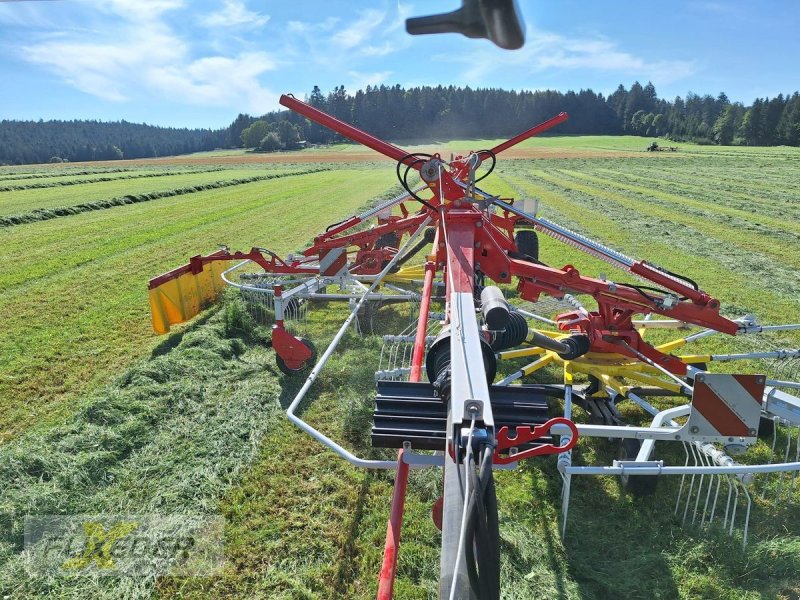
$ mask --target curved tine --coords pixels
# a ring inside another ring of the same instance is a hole
[[[742,487],[747,499],[747,506],[743,534],[743,539],[742,548],[743,552],[746,549],[748,534],[750,514],[751,514],[752,499],[744,483],[741,483]]]
[[[562,538],[565,538],[566,532],[567,520],[570,500],[571,486],[571,474],[564,474],[564,477],[562,491]]]
[[[795,462],[800,462],[800,425],[798,425],[797,432],[797,440],[795,458]],[[797,471],[793,471],[791,477],[791,485],[789,493],[790,498],[794,494],[795,486],[798,474]]]
[[[787,421],[787,443],[784,455],[784,462],[788,462],[789,455],[792,441],[792,430]],[[786,478],[783,473],[778,473],[778,482],[779,480],[778,488],[776,494],[776,502],[779,502],[782,494],[784,485]]]
[[[699,502],[701,497],[704,483],[705,473],[701,473],[698,485],[693,512],[693,517],[691,522],[692,526],[696,520],[697,511],[699,506]],[[705,454],[700,448],[697,448],[698,457],[700,462],[701,466],[707,466],[704,458]]]
[[[683,515],[683,519],[682,524],[686,525],[685,524],[688,513],[689,505],[691,501],[692,492],[694,487],[695,476],[696,475],[692,474],[689,487],[687,494],[686,502]],[[697,466],[698,461],[695,449],[694,444],[690,444],[689,448],[692,454],[694,461],[694,466]]]
[[[732,493],[731,475],[725,475],[726,483],[728,487],[728,492],[725,513],[722,526],[724,530],[727,526],[730,506]]]
[[[733,532],[738,504],[739,495],[738,484],[738,480],[734,480],[733,488],[735,493],[735,497],[734,501],[733,510],[731,517],[729,533],[732,536]]]
[[[711,493],[713,486],[715,475],[709,475],[709,479],[708,488],[704,505],[703,510],[700,527],[702,528],[705,524],[706,518],[706,511],[707,511]],[[707,457],[708,466],[713,466],[713,462],[710,456]]]
[[[777,441],[778,427],[780,419],[776,416],[777,417],[773,417],[773,437],[770,454],[768,459],[767,464],[772,464],[776,446]],[[762,500],[766,498],[768,486],[772,473],[767,473],[764,479],[764,487],[762,493]]]
[[[681,480],[679,490],[676,502],[674,514],[677,516],[680,502],[684,485],[686,475],[685,473],[681,476]],[[683,442],[684,449],[686,457],[684,467],[688,466],[689,460],[689,452],[687,443]]]
[[[715,513],[721,487],[722,480],[722,476],[716,476],[717,484],[713,502],[711,512],[708,523],[709,527],[710,527],[713,521]]]

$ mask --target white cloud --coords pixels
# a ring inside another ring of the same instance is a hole
[[[69,39],[49,41],[33,46],[23,47],[24,57],[29,61],[46,67],[83,92],[108,100],[121,101],[127,98],[126,88],[134,87],[142,71],[152,64],[167,64],[180,60],[186,52],[186,46],[160,27],[155,29],[139,28],[128,28],[125,41],[99,43],[84,43]]]
[[[185,6],[184,0],[102,0],[98,2],[95,0],[83,0],[83,3],[93,8],[98,8],[103,11],[112,13],[131,21],[142,22],[153,21],[157,21],[163,13],[181,8]]]
[[[257,80],[260,75],[275,68],[276,64],[265,52],[244,53],[232,58],[219,56],[199,59],[183,66],[166,66],[150,69],[144,76],[150,87],[163,93],[165,97],[179,101],[208,106],[239,106],[241,110],[249,111],[260,114],[272,109],[277,103],[277,95],[263,88]]]
[[[440,61],[468,63],[462,77],[466,84],[479,86],[489,72],[509,68],[524,74],[536,73],[551,70],[572,70],[583,69],[618,73],[650,80],[665,85],[692,75],[697,69],[695,61],[675,60],[650,61],[620,49],[617,43],[602,37],[584,38],[569,37],[528,28],[526,45],[522,49],[512,52],[501,51],[487,45],[459,56],[440,55],[435,58]]]
[[[375,31],[385,20],[387,12],[373,9],[369,9],[360,13],[360,17],[350,25],[333,35],[332,40],[335,44],[344,48],[353,48],[360,45],[372,37]]]
[[[269,21],[270,16],[248,10],[243,1],[235,0],[224,0],[224,8],[216,12],[211,13],[200,19],[200,23],[205,26],[211,28],[224,27],[240,27],[245,26],[249,28],[254,28],[261,27]]]
[[[20,54],[26,61],[46,68],[72,86],[88,94],[110,101],[123,102],[145,95],[190,105],[226,107],[235,110],[267,111],[277,107],[277,96],[261,84],[260,77],[266,72],[276,68],[276,61],[264,52],[216,52],[210,55],[196,55],[196,49],[175,32],[164,19],[164,13],[184,6],[182,0],[107,0],[101,4],[106,15],[89,42],[83,32],[66,32],[55,38],[42,36],[38,43],[22,46]]]

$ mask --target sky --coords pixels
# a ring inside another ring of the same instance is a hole
[[[404,31],[405,18],[458,9],[459,0],[420,2],[389,0],[68,0],[0,0],[0,119],[77,119],[121,120],[179,127],[225,127],[241,112],[259,115],[277,109],[281,92],[304,98],[316,84],[326,93],[341,84],[351,93],[368,85],[463,85],[521,90],[554,89],[562,91],[588,89],[608,95],[620,84],[652,81],[660,97],[726,92],[730,99],[748,104],[756,97],[770,97],[800,89],[800,0],[674,0],[655,2],[520,0],[518,4],[525,23],[527,44],[519,51],[500,50],[486,40],[471,40],[456,34],[411,37]]]

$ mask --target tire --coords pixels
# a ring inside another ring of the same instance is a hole
[[[306,372],[316,363],[317,353],[316,347],[314,345],[311,341],[305,338],[299,338],[302,343],[311,351],[311,357],[298,368],[294,369],[288,366],[280,356],[276,353],[275,357],[278,368],[286,375],[293,376]]]
[[[517,248],[520,253],[529,257],[537,261],[539,260],[539,250],[538,237],[535,231],[531,230],[520,230],[515,234],[514,238]]]
[[[621,485],[624,490],[636,497],[644,497],[652,495],[655,492],[658,481],[658,475],[648,475],[628,476],[623,474],[619,476]],[[639,452],[642,443],[641,440],[630,438],[623,438],[621,441],[618,456],[619,460],[634,460]]]

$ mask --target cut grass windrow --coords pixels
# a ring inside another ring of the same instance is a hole
[[[262,175],[245,178],[218,181],[206,184],[135,195],[130,195],[65,207],[58,207],[46,209],[38,209],[24,214],[5,217],[0,217],[0,227],[7,227],[79,214],[85,212],[101,210],[181,195],[251,183],[259,181],[266,181],[283,177],[309,174],[324,171],[328,169],[309,169],[311,170]]]
[[[621,178],[626,181],[648,187],[657,191],[678,192],[685,198],[701,202],[707,205],[730,207],[751,215],[752,219],[758,220],[762,215],[777,218],[789,216],[794,219],[800,219],[800,195],[791,193],[791,188],[784,187],[779,191],[774,191],[769,187],[739,184],[726,178],[725,182],[717,182],[713,187],[707,185],[708,175],[704,176],[698,175],[677,177],[673,172],[627,172],[611,169],[597,169],[586,172],[604,177]]]
[[[7,192],[0,192],[0,217],[25,214],[35,210],[70,206],[104,200],[112,198],[201,185],[224,180],[238,179],[261,175],[326,167],[326,165],[310,164],[300,165],[289,165],[257,171],[244,167],[219,171],[208,172],[183,169],[184,173],[176,173],[165,170],[161,170],[159,175],[145,178],[119,179],[103,182],[86,181],[79,185],[63,186],[40,189],[30,189]]]
[[[664,224],[671,223],[673,231],[677,223],[705,241],[713,239],[739,252],[746,251],[752,258],[760,257],[761,261],[772,259],[800,269],[800,241],[797,233],[783,230],[776,231],[770,227],[759,224],[736,221],[731,216],[716,218],[711,207],[700,208],[676,206],[674,200],[661,198],[659,192],[653,191],[650,196],[637,198],[614,190],[610,183],[605,187],[583,183],[585,177],[574,177],[560,169],[558,173],[535,171],[535,175],[558,186],[592,197],[597,205],[602,200],[605,209],[609,202],[625,208],[633,214],[645,215]],[[726,221],[735,221],[736,225],[728,225]],[[788,247],[797,251],[787,251]]]
[[[641,203],[633,207],[598,201],[597,197],[577,192],[561,184],[560,180],[537,171],[513,176],[503,176],[534,198],[545,192],[546,206],[552,206],[567,218],[566,224],[591,233],[591,237],[614,248],[639,258],[645,257],[650,261],[695,279],[711,294],[721,300],[725,313],[739,316],[753,312],[766,322],[794,322],[798,321],[797,281],[791,270],[774,261],[765,265],[742,260],[741,253],[726,251],[720,242],[715,243],[694,233],[687,227],[675,227],[671,220],[652,218]],[[604,263],[595,263],[604,265],[601,272],[607,272],[610,267]],[[576,264],[584,264],[587,258],[580,258]],[[549,257],[544,254],[541,260],[548,261]],[[771,270],[765,273],[762,269],[767,267]],[[726,295],[725,290],[734,291]]]
[[[69,410],[69,400],[76,393],[96,385],[146,353],[157,342],[150,328],[146,284],[148,279],[187,261],[189,256],[214,250],[220,242],[246,250],[253,246],[267,247],[281,254],[297,250],[296,241],[310,239],[327,224],[351,213],[391,187],[392,177],[388,171],[339,170],[258,182],[174,197],[157,202],[123,206],[113,210],[85,213],[77,218],[40,222],[0,231],[0,257],[11,267],[0,273],[0,317],[4,321],[0,341],[0,439]]]
[[[743,227],[761,226],[759,233],[768,233],[772,230],[789,234],[796,241],[800,241],[800,234],[792,224],[787,223],[786,219],[776,218],[749,210],[744,210],[727,206],[721,202],[710,202],[706,200],[696,200],[686,196],[670,193],[644,186],[625,183],[618,180],[601,177],[594,174],[589,174],[570,169],[559,169],[559,172],[572,178],[621,190],[641,196],[649,202],[655,199],[662,202],[665,206],[674,207],[674,211],[680,214],[686,214],[695,217],[694,221],[711,218],[718,220],[717,215],[725,215],[734,227],[739,231]]]
[[[75,168],[69,169],[49,168],[44,167],[35,172],[19,170],[20,171],[3,171],[0,175],[0,185],[10,181],[31,180],[35,179],[90,175],[113,173],[134,172],[138,169],[132,168],[80,169]]]
[[[76,185],[87,183],[97,183],[121,180],[137,179],[175,175],[182,175],[198,173],[215,172],[226,170],[222,167],[215,168],[190,170],[180,170],[176,171],[168,170],[163,170],[151,172],[120,171],[127,174],[114,175],[110,176],[105,175],[97,176],[77,177],[66,179],[57,178],[51,181],[39,182],[23,184],[9,183],[0,181],[0,192],[28,190],[29,189],[38,189]]]

